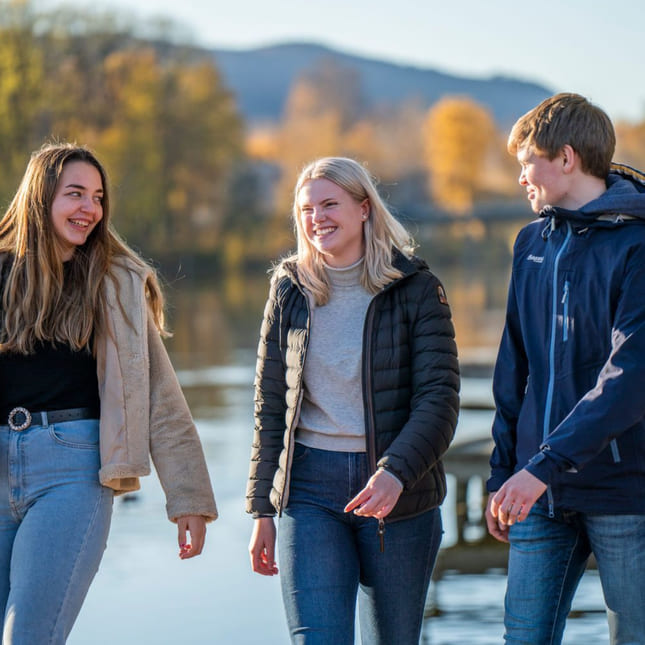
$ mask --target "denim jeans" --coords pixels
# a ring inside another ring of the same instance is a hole
[[[343,506],[365,486],[370,475],[365,453],[346,453],[315,449],[296,444],[291,476],[290,497],[279,523],[279,563],[283,598],[292,642],[301,645],[349,645],[354,643],[355,608],[358,595],[361,637],[363,645],[418,645],[426,596],[442,533],[440,509],[431,510],[412,518],[385,524],[384,551],[380,550],[377,520],[343,512]]]
[[[507,593],[505,601],[505,642],[535,645],[555,645],[561,643],[566,621],[576,589],[585,569],[589,557],[592,552],[596,559],[608,615],[611,645],[632,645],[645,643],[645,515],[594,515],[570,512],[556,514],[555,518],[549,518],[545,510],[535,506],[525,521],[511,526]]]
[[[3,645],[63,644],[72,628],[104,552],[111,519],[113,493],[98,482],[99,458],[98,442],[99,424],[98,420],[79,420],[52,425],[34,425],[23,431],[13,431],[7,426],[0,426],[0,604],[4,616]]]

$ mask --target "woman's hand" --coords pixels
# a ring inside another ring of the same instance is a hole
[[[271,576],[278,574],[278,568],[275,562],[276,531],[274,521],[272,517],[263,517],[254,520],[254,526],[253,531],[249,545],[249,552],[252,570],[260,575]]]
[[[206,521],[203,516],[195,515],[188,515],[177,518],[178,536],[178,540],[180,551],[178,556],[182,559],[188,559],[199,555],[202,551],[204,546],[206,531]],[[187,531],[190,535],[190,543],[187,539]]]
[[[380,519],[385,517],[391,512],[398,500],[403,489],[403,484],[393,475],[380,469],[368,480],[366,485],[345,507],[344,512],[353,511],[356,515]]]

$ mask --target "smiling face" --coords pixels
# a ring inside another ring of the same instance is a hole
[[[346,267],[358,261],[364,254],[363,224],[369,215],[369,203],[367,199],[357,202],[347,191],[328,179],[317,178],[308,180],[304,183],[298,194],[297,201],[301,227],[308,241],[322,254],[329,265],[335,267]]]
[[[103,216],[103,209],[102,204],[104,192],[104,188],[100,173],[92,164],[82,161],[70,161],[64,166],[57,185],[51,207],[51,217],[53,228],[63,261],[71,259],[77,246],[83,245]]]
[[[552,160],[529,147],[518,148],[517,159],[521,166],[521,171],[518,183],[526,188],[528,199],[534,212],[538,213],[547,205],[562,207],[566,208],[570,207],[569,190],[569,175],[565,171],[566,160],[564,153],[560,153]]]

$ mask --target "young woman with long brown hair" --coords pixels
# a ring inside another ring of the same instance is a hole
[[[48,144],[33,154],[17,192],[0,223],[0,606],[4,615],[3,643],[65,643],[105,550],[114,495],[138,489],[139,477],[149,474],[151,456],[166,494],[168,518],[177,523],[181,558],[197,556],[203,548],[206,522],[218,516],[199,437],[160,337],[165,334],[162,293],[154,270],[126,245],[111,228],[109,188],[105,170],[90,149],[70,144]]]

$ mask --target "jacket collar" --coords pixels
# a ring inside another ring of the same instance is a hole
[[[540,217],[545,218],[568,220],[586,225],[611,226],[619,225],[628,220],[645,220],[645,174],[629,166],[622,164],[613,163],[606,181],[607,189],[603,194],[576,210],[572,210],[547,205],[540,213]]]
[[[392,263],[394,267],[402,272],[406,276],[411,275],[425,269],[429,269],[427,263],[422,259],[414,255],[408,257],[395,247],[392,252]]]
[[[429,269],[427,263],[416,255],[409,257],[404,254],[397,248],[393,248],[392,253],[392,263],[394,267],[400,271],[403,275],[399,278],[386,285],[384,289],[388,288],[393,284],[406,277],[425,269]],[[300,282],[298,278],[296,257],[294,256],[283,261],[276,269],[276,277],[288,276],[291,281],[300,286]]]

